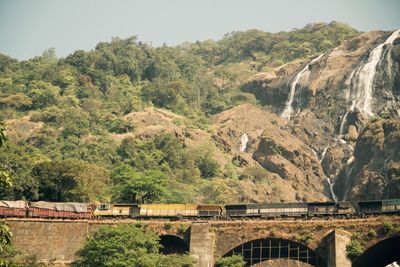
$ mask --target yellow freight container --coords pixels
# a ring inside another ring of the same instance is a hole
[[[141,204],[140,207],[140,211],[139,215],[143,217],[177,217],[181,216],[186,217],[193,217],[198,216],[197,204]]]

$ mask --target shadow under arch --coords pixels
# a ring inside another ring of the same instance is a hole
[[[289,259],[304,262],[317,267],[326,267],[327,265],[325,260],[315,251],[303,244],[294,241],[278,238],[263,238],[250,241],[237,246],[226,253],[223,257],[235,255],[241,255],[245,261],[247,267],[264,261],[276,259]]]
[[[186,241],[181,238],[181,237],[173,235],[162,235],[158,237],[160,238],[159,242],[162,246],[160,249],[160,253],[165,254],[185,254],[189,252],[189,247]]]
[[[361,255],[355,259],[352,265],[353,267],[374,266],[378,267],[381,266],[385,266],[394,262],[400,260],[400,236],[395,236],[383,240],[377,243],[369,248]]]

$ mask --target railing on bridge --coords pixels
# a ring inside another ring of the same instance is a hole
[[[246,262],[246,266],[250,266],[267,260],[278,259],[288,259],[300,261],[319,267],[327,266],[325,260],[318,255],[315,251],[300,243],[288,240],[276,238],[276,239],[269,238],[267,239],[261,239],[250,241],[236,247],[224,256],[241,255]]]

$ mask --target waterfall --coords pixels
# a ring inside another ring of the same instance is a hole
[[[321,164],[324,159],[328,149],[330,146],[329,144],[323,151],[321,155],[321,157],[319,161]]]
[[[335,202],[338,202],[337,196],[335,194],[333,189],[334,183],[333,184],[330,180],[330,178],[326,178],[327,181],[329,185],[330,191],[332,197]]]
[[[308,64],[298,73],[297,74],[295,78],[291,84],[291,89],[289,95],[289,97],[286,103],[285,108],[280,117],[290,120],[293,110],[292,104],[294,99],[296,88],[297,85],[303,76],[308,78],[308,77],[310,73],[309,65],[312,64],[320,59],[324,54],[322,54],[318,56],[318,57],[314,59]]]
[[[246,133],[243,133],[243,134],[240,139],[241,142],[239,150],[242,152],[244,152],[246,150],[247,144],[249,140],[249,139]]]
[[[348,110],[343,117],[341,123],[339,132],[339,136],[343,136],[344,127],[346,122],[347,122],[347,117],[349,113],[349,112],[354,111],[355,105],[355,101],[352,101],[352,104]]]
[[[349,178],[350,180],[350,174],[352,173],[354,166],[353,164],[352,164],[355,159],[355,157],[353,156],[351,156],[346,163],[346,169],[345,176],[346,174],[345,183],[345,190],[343,196],[343,201],[346,200],[348,193],[350,189],[350,183]]]
[[[352,72],[344,84],[350,86],[350,93],[347,98],[347,101],[351,99],[351,101],[355,103],[350,107],[353,109],[356,107],[363,113],[370,117],[374,115],[372,110],[373,92],[373,86],[374,78],[376,73],[376,69],[378,65],[382,59],[384,48],[387,49],[392,46],[393,43],[396,38],[400,37],[400,29],[392,33],[386,41],[379,45],[374,48],[370,53],[367,62],[357,68]],[[343,126],[345,121],[347,118],[347,112],[342,122]]]

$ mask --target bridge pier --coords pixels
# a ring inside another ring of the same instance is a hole
[[[326,244],[327,256],[327,267],[351,267],[352,265],[351,261],[347,258],[346,253],[346,246],[350,241],[350,236],[349,232],[337,230],[335,229],[330,232],[325,239]]]
[[[190,233],[190,247],[189,254],[196,259],[195,267],[212,267],[214,264],[214,246],[215,240],[213,235],[210,230],[210,224],[207,222],[193,222],[191,226]]]

